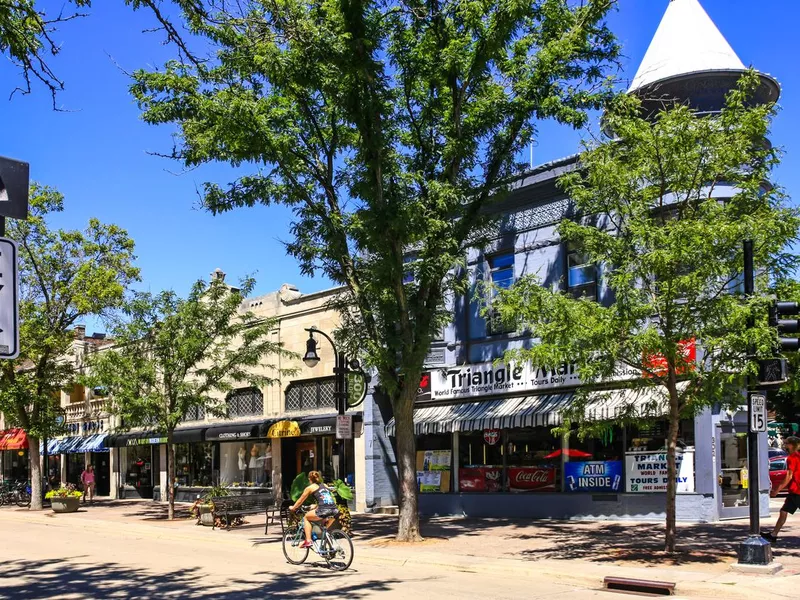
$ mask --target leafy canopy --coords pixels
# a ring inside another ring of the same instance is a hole
[[[127,288],[139,278],[139,270],[134,265],[134,243],[123,229],[91,219],[83,231],[51,228],[49,220],[64,209],[64,197],[52,188],[32,184],[30,192],[30,214],[27,220],[9,220],[7,236],[18,243],[20,342],[19,359],[0,363],[0,409],[8,421],[24,428],[28,434],[36,438],[53,433],[60,406],[60,392],[76,380],[83,358],[73,347],[75,326],[88,316],[108,316],[122,305]]]
[[[209,283],[197,281],[185,299],[170,290],[157,294],[139,293],[126,305],[124,318],[119,320],[113,331],[115,345],[91,357],[88,381],[108,389],[112,408],[127,426],[149,426],[161,432],[172,432],[192,409],[202,409],[215,416],[227,417],[222,397],[236,385],[262,387],[275,382],[277,375],[286,372],[270,361],[280,356],[294,356],[272,339],[275,322],[242,310],[242,299],[253,289],[254,281],[247,278],[237,290],[216,278]]]
[[[589,146],[580,158],[580,169],[562,178],[561,183],[583,217],[560,224],[561,239],[583,252],[589,261],[602,267],[600,278],[607,291],[604,302],[572,298],[568,293],[543,288],[534,276],[525,277],[508,291],[499,291],[499,301],[493,306],[508,320],[528,329],[541,341],[530,349],[512,352],[509,356],[543,365],[577,362],[583,379],[591,382],[610,377],[619,362],[642,371],[643,377],[633,385],[674,384],[678,378],[691,382],[679,388],[678,409],[685,418],[712,401],[730,400],[736,395],[724,394],[726,385],[743,385],[742,375],[754,370],[745,358],[749,346],[759,355],[771,354],[776,334],[767,326],[764,297],[743,298],[743,240],[753,240],[758,294],[766,293],[771,279],[790,273],[798,260],[788,249],[798,236],[798,210],[788,207],[782,190],[768,181],[781,153],[766,142],[775,108],[771,106],[750,106],[749,99],[758,82],[753,72],[744,76],[719,115],[699,116],[683,105],[660,113],[653,122],[640,117],[638,99],[620,96],[606,113],[607,125],[617,135],[617,140]],[[688,367],[684,356],[685,342],[693,340],[698,344],[698,368]],[[751,315],[757,320],[754,328],[746,326]]]
[[[176,146],[169,155],[189,166],[216,161],[251,167],[251,172],[228,185],[205,184],[202,203],[213,213],[259,204],[283,203],[295,209],[288,249],[306,274],[319,271],[348,289],[341,306],[345,321],[341,331],[352,350],[360,349],[380,371],[382,385],[393,394],[419,371],[432,335],[442,322],[445,293],[462,285],[452,270],[462,262],[466,246],[475,242],[483,224],[482,209],[520,167],[514,157],[536,136],[536,120],[551,118],[576,127],[586,123],[586,109],[598,108],[605,95],[604,74],[619,50],[604,21],[612,0],[594,0],[578,3],[563,0],[410,2],[253,0],[233,4],[210,1],[184,13],[187,27],[215,52],[203,62],[172,60],[160,71],[137,71],[132,91],[148,123],[177,125]]]

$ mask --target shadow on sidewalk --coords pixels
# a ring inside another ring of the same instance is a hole
[[[14,560],[0,564],[0,597],[26,600],[69,597],[102,598],[191,598],[195,600],[227,599],[250,600],[269,598],[296,598],[302,595],[315,596],[314,588],[332,577],[337,577],[336,586],[337,594],[350,598],[360,598],[391,589],[400,580],[390,579],[355,582],[348,581],[347,576],[322,569],[309,568],[299,569],[297,574],[253,573],[255,580],[229,579],[223,589],[208,584],[202,569],[195,568],[173,573],[156,573],[115,563],[90,564],[79,561],[88,558],[79,556],[68,560],[44,561]]]
[[[433,517],[420,520],[424,538],[447,542],[447,553],[477,556],[510,557],[531,560],[585,560],[603,564],[616,563],[628,566],[677,566],[722,564],[735,562],[739,543],[748,536],[748,523],[744,521],[709,524],[678,524],[677,553],[669,555],[664,552],[664,527],[663,523],[562,521],[519,519],[480,519],[445,517]],[[397,518],[383,515],[354,515],[354,539],[369,541],[373,546],[392,545],[397,531]],[[800,563],[800,540],[790,535],[782,537],[774,550],[776,558],[785,563]]]

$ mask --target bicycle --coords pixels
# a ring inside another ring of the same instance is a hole
[[[25,482],[19,482],[12,487],[11,498],[17,505],[17,506],[22,508],[26,507],[30,507],[31,501],[31,487],[29,483]]]
[[[298,512],[302,511],[297,525],[290,527],[285,531],[283,539],[283,553],[290,564],[299,565],[305,562],[311,549],[326,561],[329,567],[336,571],[344,571],[351,565],[354,553],[352,541],[347,533],[339,529],[331,531],[322,521],[312,524],[312,548],[300,548],[305,539],[303,527],[305,509],[301,508]]]

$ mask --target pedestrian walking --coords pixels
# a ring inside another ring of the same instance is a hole
[[[794,514],[800,506],[800,455],[798,451],[800,447],[800,439],[791,436],[784,439],[784,448],[789,453],[787,457],[787,473],[783,482],[771,490],[770,497],[776,497],[783,489],[788,489],[788,495],[780,511],[778,520],[772,532],[762,532],[762,537],[771,542],[776,542],[780,531],[786,521],[789,514]]]
[[[89,464],[85,468],[81,475],[81,480],[83,487],[83,502],[85,505],[87,498],[87,494],[90,503],[93,503],[95,486],[95,475],[93,465]]]

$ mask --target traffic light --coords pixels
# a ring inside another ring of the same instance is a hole
[[[779,340],[779,351],[786,352],[795,352],[800,350],[800,338],[794,337],[784,337],[784,334],[797,334],[800,330],[800,320],[796,319],[785,319],[781,317],[800,315],[800,303],[796,302],[775,301],[770,307],[769,316],[769,324],[777,329]]]

